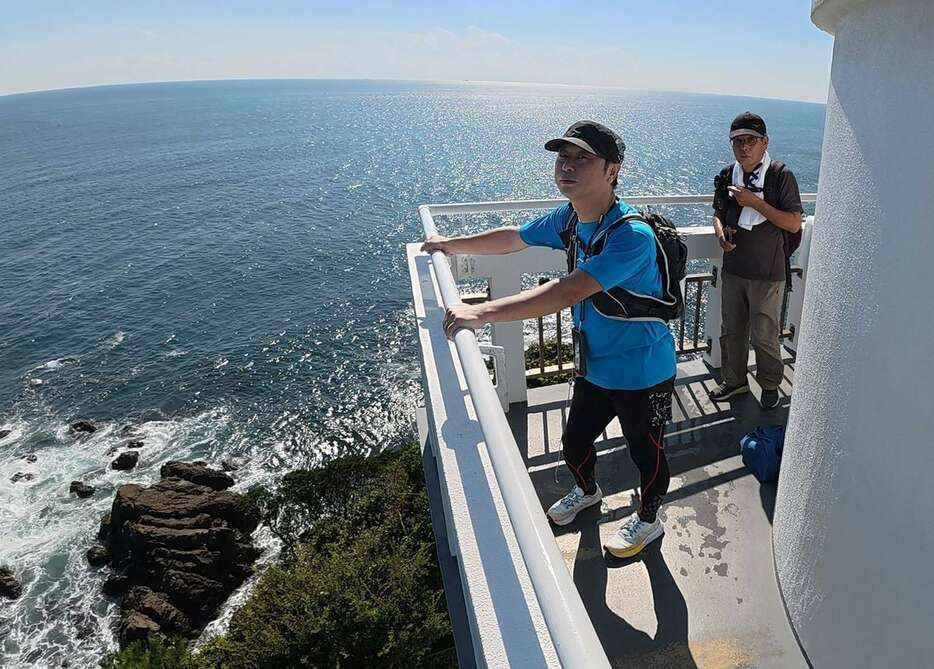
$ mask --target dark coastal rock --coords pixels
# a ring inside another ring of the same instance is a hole
[[[16,472],[10,479],[11,483],[16,483],[20,481],[29,481],[33,480],[36,476],[32,473],[26,472]]]
[[[0,597],[11,599],[18,599],[22,594],[22,586],[17,580],[12,570],[7,567],[0,567]]]
[[[122,597],[132,586],[131,580],[128,576],[121,574],[111,574],[105,581],[102,586],[102,591],[107,595],[114,597]]]
[[[135,467],[139,459],[139,455],[138,451],[126,451],[117,456],[117,457],[111,464],[111,468],[117,470],[128,470]]]
[[[223,490],[234,485],[234,480],[226,473],[209,468],[205,462],[199,461],[188,463],[177,461],[169,461],[160,468],[160,475],[164,478],[175,477],[216,490]]]
[[[241,495],[221,489],[234,484],[230,477],[201,463],[169,462],[162,469],[163,479],[150,487],[127,483],[118,488],[110,514],[102,519],[98,537],[109,553],[111,574],[103,586],[105,593],[122,598],[118,635],[123,645],[137,639],[168,638],[180,635],[192,638],[213,618],[218,608],[251,573],[258,554],[250,535],[257,525],[257,518],[245,513]]]
[[[82,420],[71,424],[71,429],[76,432],[83,433],[93,433],[98,429],[96,425],[90,421]]]
[[[12,433],[12,429],[0,429],[0,439],[4,439]]]
[[[37,455],[33,454],[29,454],[24,457],[24,460],[30,463],[35,463],[38,459]]]
[[[121,444],[113,445],[106,451],[105,455],[110,456],[115,454],[123,448],[132,449],[140,449],[145,445],[144,441],[137,439],[130,439]]]
[[[136,434],[138,428],[133,425],[127,424],[121,427],[120,434],[122,436],[130,436]]]
[[[80,498],[87,498],[94,494],[95,490],[95,487],[88,485],[80,481],[72,481],[69,489],[69,493],[77,495]]]
[[[188,617],[172,604],[164,594],[143,586],[135,586],[126,593],[122,602],[122,609],[129,612],[139,612],[157,624],[160,631],[171,630],[172,634],[191,636],[193,632]]]
[[[101,519],[98,533],[96,537],[97,540],[103,542],[107,540],[110,534],[111,528],[110,521],[111,517],[110,513],[106,513]]]
[[[150,639],[161,639],[165,638],[161,631],[160,626],[154,621],[144,614],[136,611],[130,611],[122,617],[119,627],[119,637],[121,646],[125,646],[134,641],[147,641]]]
[[[96,544],[86,552],[86,558],[91,566],[101,566],[108,563],[110,560],[110,555],[106,547],[100,544]]]
[[[236,471],[243,467],[244,463],[241,459],[237,458],[230,458],[222,460],[221,465],[223,471],[227,472]]]

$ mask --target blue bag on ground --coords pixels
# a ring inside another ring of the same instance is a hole
[[[783,449],[785,430],[783,425],[757,427],[753,432],[744,436],[740,441],[740,447],[743,463],[761,483],[777,481]]]

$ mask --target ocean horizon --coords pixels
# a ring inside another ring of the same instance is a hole
[[[817,191],[825,105],[774,99],[543,84],[361,80],[251,79],[97,86],[0,95],[0,286],[0,435],[0,565],[12,566],[23,584],[23,597],[0,608],[0,664],[7,666],[90,666],[115,644],[116,603],[99,592],[104,574],[88,566],[84,556],[119,484],[157,481],[160,464],[170,459],[243,460],[235,490],[274,483],[285,472],[347,454],[367,455],[413,440],[421,388],[404,244],[422,238],[417,206],[425,203],[558,197],[544,143],[579,118],[593,118],[619,131],[628,146],[619,188],[620,196],[711,193],[713,174],[732,159],[726,132],[733,115],[748,109],[763,115],[769,126],[771,156],[790,165],[803,192]],[[108,467],[130,424],[145,442],[137,468],[125,473]],[[522,217],[469,216],[440,222],[441,232],[472,231]],[[705,225],[710,210],[682,206],[669,213],[679,226]],[[99,488],[94,497],[82,501],[67,493],[71,480],[82,480]],[[67,426],[82,418],[101,426],[93,435],[77,436]],[[18,473],[32,473],[32,480],[10,481]]]
[[[424,85],[449,86],[453,85],[495,87],[523,87],[602,91],[610,93],[698,95],[736,99],[790,102],[826,106],[824,100],[754,96],[743,96],[730,93],[680,90],[676,89],[655,89],[633,88],[609,85],[525,81],[454,79],[390,79],[362,77],[356,78],[300,77],[245,77],[239,78],[161,80],[103,83],[94,83],[52,88],[2,92],[1,97],[120,87],[186,84],[209,84],[233,82],[248,82],[335,83],[358,82],[376,85],[385,84]]]

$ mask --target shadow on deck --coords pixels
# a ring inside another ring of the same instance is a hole
[[[806,668],[786,617],[775,580],[771,547],[771,523],[776,485],[762,485],[744,468],[739,454],[738,439],[758,426],[786,422],[793,376],[793,361],[787,361],[779,408],[765,412],[756,401],[760,391],[750,374],[752,393],[715,405],[706,395],[717,383],[699,359],[680,363],[673,405],[673,420],[667,428],[666,448],[672,479],[661,514],[667,533],[636,558],[618,559],[603,553],[602,544],[638,505],[638,474],[615,419],[598,444],[597,477],[605,496],[602,505],[582,512],[572,524],[556,530],[556,539],[613,667],[666,668]],[[527,445],[523,456],[544,509],[567,491],[574,482],[560,460],[560,438],[567,411],[567,384],[530,390],[528,404],[514,404],[507,415],[518,445]]]

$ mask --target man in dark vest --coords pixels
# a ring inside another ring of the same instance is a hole
[[[802,214],[801,200],[795,176],[783,163],[771,159],[768,152],[769,138],[764,120],[756,114],[746,112],[736,117],[731,124],[729,138],[736,161],[721,171],[716,179],[713,224],[723,255],[721,286],[721,334],[722,384],[709,394],[713,401],[722,401],[750,390],[746,377],[750,339],[755,352],[756,379],[762,390],[760,401],[763,408],[773,408],[779,404],[778,387],[783,377],[783,366],[780,347],[781,309],[788,273],[788,250],[795,245],[795,236],[800,234]]]
[[[583,509],[600,504],[602,492],[595,478],[596,452],[594,443],[614,417],[618,417],[640,477],[640,506],[605,544],[607,551],[620,558],[635,555],[665,532],[658,512],[671,480],[664,448],[664,427],[671,417],[671,401],[676,364],[674,341],[665,323],[658,319],[629,319],[615,312],[605,313],[597,305],[600,294],[620,288],[632,294],[662,298],[663,290],[654,232],[645,221],[628,219],[638,212],[616,196],[615,189],[626,146],[614,131],[591,120],[574,123],[563,136],[546,142],[545,149],[557,153],[554,169],[555,184],[570,201],[519,227],[504,227],[468,236],[449,238],[433,237],[421,247],[426,253],[440,250],[448,254],[506,254],[534,245],[569,250],[569,275],[515,295],[475,305],[459,304],[448,309],[443,324],[449,338],[460,328],[475,329],[489,323],[527,319],[572,307],[577,351],[583,351],[576,365],[573,398],[562,440],[566,464],[574,478],[573,488],[547,510],[548,518],[557,525],[570,524]]]

